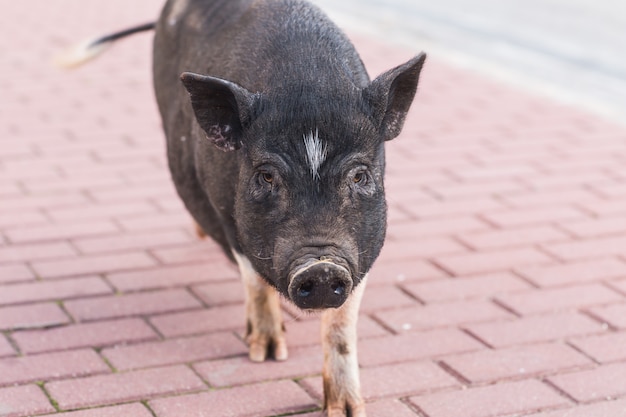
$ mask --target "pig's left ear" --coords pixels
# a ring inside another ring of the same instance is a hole
[[[406,115],[415,95],[421,70],[426,57],[425,53],[420,53],[419,55],[405,63],[384,73],[371,82],[369,86],[363,91],[364,97],[369,103],[374,113],[374,117],[378,124],[381,135],[384,140],[390,140],[398,136],[402,129]]]
[[[200,127],[204,130],[209,140],[222,151],[232,151],[240,148],[243,126],[249,119],[251,110],[255,95],[237,84],[218,78],[186,72],[181,75],[181,79],[191,98],[191,104]]]

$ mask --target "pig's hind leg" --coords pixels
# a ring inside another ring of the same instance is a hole
[[[362,297],[367,281],[366,276],[341,308],[325,310],[322,316],[322,343],[324,354],[323,379],[324,395],[324,405],[329,417],[365,417],[365,407],[360,392],[359,371],[357,353],[357,325],[358,313]]]
[[[280,306],[280,298],[278,292],[264,281],[253,268],[248,259],[241,254],[233,253],[239,266],[245,292],[246,314],[247,323],[246,340],[249,346],[249,356],[252,361],[261,362],[265,360],[268,355],[279,361],[286,360],[288,355]]]

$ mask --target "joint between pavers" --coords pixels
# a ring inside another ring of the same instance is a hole
[[[0,334],[3,334],[11,347],[13,348],[16,353],[17,358],[18,357],[22,357],[26,355],[19,349],[19,345],[17,343],[12,337],[12,331],[3,331],[5,332],[0,332]]]
[[[148,400],[141,400],[140,402],[148,411],[153,417],[158,417],[156,413],[149,405]]]
[[[446,364],[444,360],[437,360],[435,361],[434,361],[438,366],[451,376],[459,381],[462,385],[463,386],[468,386],[472,385],[472,382],[461,374],[461,373],[457,371],[453,368],[447,364]]]
[[[572,396],[568,394],[568,393],[557,386],[544,377],[544,378],[539,379],[542,383],[546,385],[562,397],[575,404],[580,404],[582,403]]]
[[[54,409],[58,412],[62,411],[58,403],[52,396],[48,391],[45,386],[46,382],[42,381],[35,382],[35,383],[43,392],[46,397]]]
[[[398,332],[393,329],[393,328],[389,326],[383,321],[379,319],[374,315],[366,314],[365,316],[369,317],[374,322],[381,327],[390,334],[393,335],[399,335],[402,334]]]
[[[609,322],[608,322],[601,317],[596,315],[592,312],[587,309],[580,309],[579,312],[588,317],[594,321],[600,324],[602,328],[605,332],[603,333],[604,335],[607,331],[611,331],[615,332],[621,330],[619,327],[614,326]],[[598,333],[593,333],[596,334]]]
[[[515,316],[515,317],[520,318],[524,317],[523,315],[512,308],[503,303],[499,300],[495,298],[490,298],[489,300],[494,304],[499,307]],[[516,292],[512,292],[513,294]]]
[[[497,348],[496,346],[493,346],[486,341],[482,339],[477,335],[475,334],[470,330],[463,327],[459,327],[459,330],[473,339],[477,341],[489,349],[493,350]]]
[[[110,360],[103,355],[101,351],[105,349],[105,347],[95,347],[94,350],[96,353],[100,358],[110,369],[112,373],[113,374],[117,374],[121,372],[110,362]]]
[[[416,395],[412,395],[408,396],[402,397],[401,398],[397,398],[398,402],[399,402],[405,406],[411,411],[415,413],[418,417],[428,417],[426,413],[425,413],[410,401],[409,398],[410,396],[414,396]]]

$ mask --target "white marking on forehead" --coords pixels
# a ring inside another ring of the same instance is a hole
[[[311,173],[314,179],[319,179],[319,169],[326,159],[326,154],[327,150],[325,144],[320,140],[317,128],[314,133],[313,131],[303,135],[307,155],[307,159]]]

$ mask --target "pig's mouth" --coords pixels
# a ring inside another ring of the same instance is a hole
[[[294,304],[302,309],[313,309],[336,308],[342,305],[351,293],[353,286],[353,281],[349,270],[331,258],[323,257],[309,259],[292,270],[289,279],[288,295]]]

